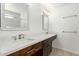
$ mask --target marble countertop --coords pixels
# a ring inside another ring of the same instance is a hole
[[[22,49],[26,47],[30,46],[37,43],[47,39],[48,38],[49,38],[56,35],[57,34],[40,34],[38,35],[26,37],[23,39],[18,40],[20,39],[17,40],[12,40],[14,39],[7,41],[9,40],[5,40],[5,42],[3,42],[3,45],[1,47],[0,55],[4,55],[2,56],[8,55],[12,53]]]

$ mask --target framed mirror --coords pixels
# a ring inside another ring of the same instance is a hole
[[[49,19],[48,15],[42,15],[42,29],[45,31],[49,31]]]
[[[29,28],[29,6],[25,3],[1,3],[1,30],[28,30]]]

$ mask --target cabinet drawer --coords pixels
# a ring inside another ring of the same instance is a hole
[[[11,54],[8,56],[22,56],[26,55],[28,51],[32,50],[34,48],[31,46],[29,47],[28,47],[18,51]]]
[[[43,46],[42,42],[40,42],[34,45],[33,46],[34,49],[38,49],[43,47]]]
[[[27,54],[28,56],[36,54],[37,52],[43,48],[42,44],[43,46],[42,42],[40,42],[38,43],[34,45],[33,44],[33,49],[27,52]]]

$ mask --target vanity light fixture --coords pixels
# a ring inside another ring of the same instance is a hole
[[[49,14],[53,13],[52,12],[53,9],[54,11],[54,6],[50,3],[42,3],[42,8],[43,8],[48,11]]]

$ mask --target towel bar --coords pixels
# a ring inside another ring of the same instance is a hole
[[[77,33],[77,31],[61,31],[64,33]]]

